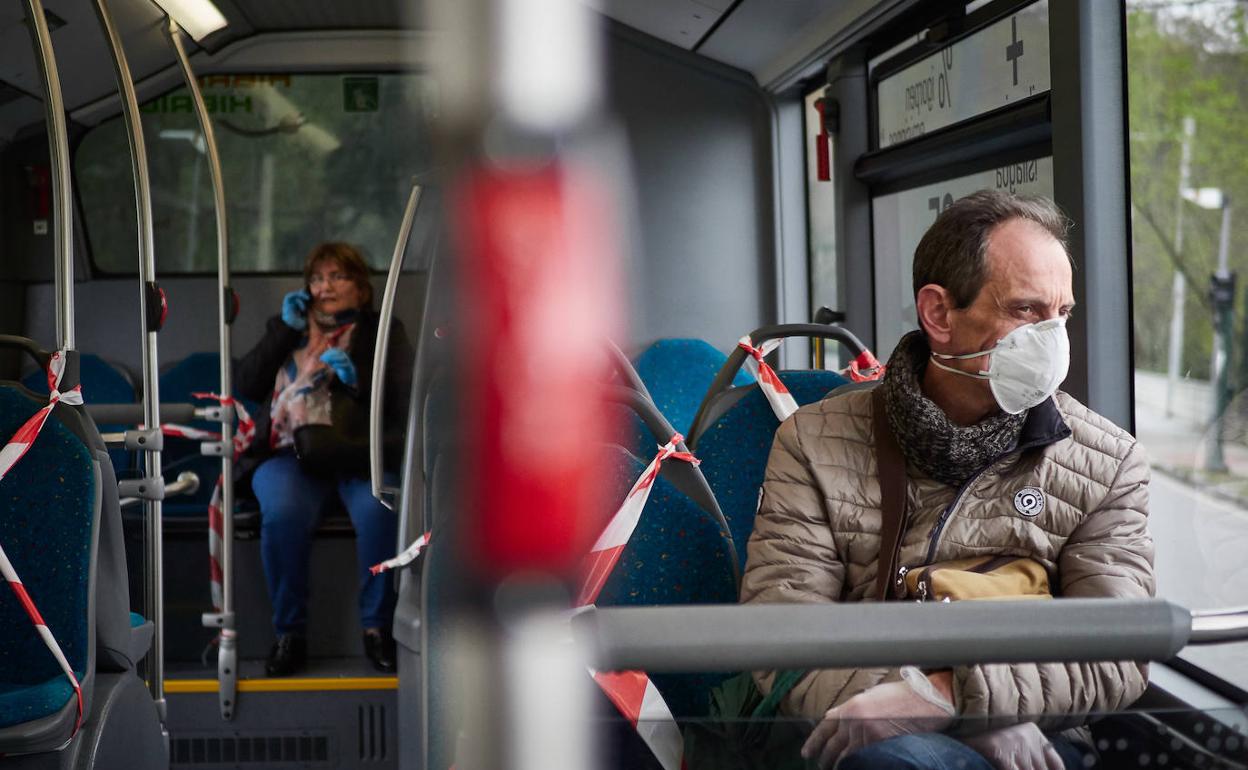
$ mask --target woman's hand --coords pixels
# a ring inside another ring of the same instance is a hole
[[[354,387],[359,383],[356,369],[346,352],[337,348],[330,348],[320,355],[319,360],[331,368],[341,382],[349,387]]]
[[[307,327],[307,312],[311,297],[306,290],[291,291],[284,297],[281,314],[282,321],[291,328],[298,331],[304,331]]]

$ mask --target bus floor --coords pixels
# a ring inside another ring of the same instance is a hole
[[[312,658],[306,671],[294,677],[266,678],[263,659],[240,661],[238,688],[232,719],[222,719],[215,668],[209,670],[197,664],[170,664],[165,671],[171,763],[174,767],[218,768],[273,767],[348,768],[362,767],[397,768],[397,677],[378,675],[363,656],[347,658]]]

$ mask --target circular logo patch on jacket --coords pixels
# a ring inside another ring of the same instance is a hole
[[[1019,490],[1014,497],[1014,505],[1017,511],[1022,515],[1029,518],[1037,517],[1045,508],[1045,494],[1039,487],[1028,486]]]

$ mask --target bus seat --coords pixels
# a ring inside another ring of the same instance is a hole
[[[79,380],[82,384],[85,397],[90,404],[135,404],[137,391],[131,376],[126,370],[96,355],[83,353],[79,356],[80,366]],[[116,475],[124,478],[135,466],[132,452],[120,448],[108,450]],[[49,393],[46,372],[36,370],[22,378],[22,384],[36,394],[45,395]],[[98,426],[99,432],[121,432],[131,426],[119,425],[102,425]]]
[[[710,407],[711,423],[698,439],[695,452],[702,461],[701,467],[729,524],[743,566],[766,464],[779,422],[758,385],[725,390]],[[821,400],[831,391],[849,382],[837,372],[818,370],[779,371],[780,378],[800,406]]]
[[[102,485],[99,461],[93,457],[93,449],[103,450],[84,431],[83,416],[67,405],[54,409],[36,442],[0,483],[0,542],[83,686],[84,710],[88,709],[95,663],[92,631],[94,544]],[[11,591],[0,591],[0,754],[53,750],[71,735],[78,713],[72,687]],[[0,431],[5,441],[46,402],[20,386],[0,384]]]
[[[190,470],[196,472],[202,484],[194,495],[175,497],[164,502],[163,511],[167,517],[205,516],[221,466],[221,458],[205,456],[200,453],[199,442],[175,438],[166,440],[162,457],[163,473],[167,480],[175,478],[179,472]],[[160,372],[159,383],[161,401],[165,403],[198,403],[192,394],[199,392],[218,392],[220,385],[220,358],[217,352],[196,352]],[[220,424],[206,421],[190,422],[191,427],[212,431],[220,431]],[[243,406],[253,415],[257,406],[243,399]]]
[[[658,409],[678,431],[687,435],[700,403],[715,377],[727,360],[727,356],[704,340],[693,338],[668,338],[657,340],[634,359],[633,365]],[[634,418],[632,424],[635,438],[623,446],[644,457],[650,455],[651,436],[639,419]],[[746,371],[739,369],[733,381],[733,386],[745,386],[754,382],[754,378]]]
[[[671,463],[663,465],[637,526],[597,599],[598,606],[616,606],[736,603],[737,591],[731,556],[717,522],[662,475]],[[651,678],[676,717],[698,717],[707,715],[710,689],[721,681],[725,674],[654,674]],[[613,505],[622,500],[649,463],[639,460],[621,446],[603,446],[602,466],[611,470],[606,480]]]

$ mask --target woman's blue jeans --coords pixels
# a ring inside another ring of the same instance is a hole
[[[325,478],[312,476],[304,472],[294,454],[282,453],[262,463],[253,476],[252,487],[261,507],[261,547],[269,594],[273,609],[273,624],[278,634],[306,632],[311,540],[323,506],[330,495],[336,493],[344,503],[356,532],[360,620],[363,628],[388,628],[392,623],[396,597],[391,576],[387,574],[371,575],[368,567],[393,556],[397,538],[397,515],[373,499],[368,479],[356,477]]]

